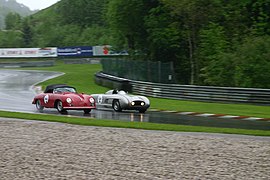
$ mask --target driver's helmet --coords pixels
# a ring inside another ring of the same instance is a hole
[[[114,89],[116,90],[113,90],[112,94],[118,94],[118,90]]]

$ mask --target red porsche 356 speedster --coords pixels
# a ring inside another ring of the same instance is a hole
[[[85,94],[79,94],[74,87],[63,84],[53,84],[55,85],[51,85],[47,86],[44,92],[35,96],[31,104],[35,104],[38,111],[43,111],[44,108],[55,108],[57,109],[59,113],[66,113],[68,109],[69,110],[83,110],[85,114],[86,113],[90,113],[92,109],[95,109],[96,107],[95,101],[93,97],[89,95]]]

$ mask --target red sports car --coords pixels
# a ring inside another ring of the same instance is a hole
[[[91,110],[96,108],[95,100],[92,96],[84,94],[81,94],[77,93],[75,88],[74,87],[62,84],[53,84],[55,85],[51,85],[47,86],[44,92],[35,96],[33,100],[32,104],[35,104],[38,111],[42,111],[45,108],[55,108],[61,113],[66,113],[68,109],[69,110],[82,110],[86,113],[90,113]]]

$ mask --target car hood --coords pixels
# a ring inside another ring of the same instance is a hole
[[[131,102],[134,101],[144,101],[144,99],[139,96],[135,96],[125,95],[121,95],[123,96]]]
[[[69,92],[61,94],[63,95],[68,98],[68,97],[74,100],[83,100],[87,98],[85,95],[76,93],[67,93]]]

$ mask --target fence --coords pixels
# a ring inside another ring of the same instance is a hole
[[[54,66],[55,62],[54,60],[49,60],[51,61],[33,61],[17,62],[11,62],[13,63],[7,62],[1,62],[0,64],[0,68],[9,68],[26,67],[45,67]]]
[[[174,83],[175,81],[174,71],[173,64],[172,62],[168,63],[159,62],[143,61],[126,60],[122,59],[102,59],[101,63],[103,68],[103,71],[108,74],[129,79],[132,79],[140,81],[158,82],[161,83]]]
[[[225,87],[200,86],[188,85],[169,84],[153,83],[148,82],[136,81],[125,79],[120,78],[102,73],[97,73],[95,78],[100,80],[98,81],[105,81],[110,82],[119,83],[118,86],[110,87],[111,88],[115,88],[127,90],[135,94],[148,96],[153,97],[165,98],[181,100],[191,100],[213,102],[225,102],[244,103],[249,104],[270,105],[270,89],[241,88]],[[124,83],[124,86],[120,85]]]

